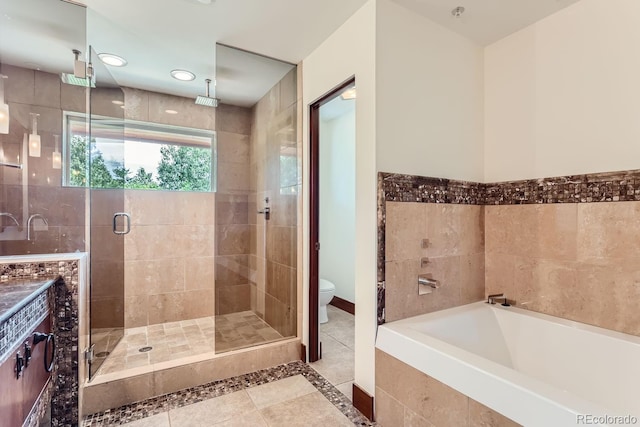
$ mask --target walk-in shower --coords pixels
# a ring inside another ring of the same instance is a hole
[[[134,69],[147,52],[139,52],[140,58],[126,57],[130,68],[104,65],[98,54],[113,47],[108,42],[119,24],[94,11],[64,2],[48,2],[47,9],[40,9],[42,0],[0,0],[5,10],[29,10],[27,17],[44,20],[56,18],[56,24],[69,26],[67,46],[59,51],[59,61],[52,57],[47,34],[36,31],[34,44],[19,57],[5,41],[19,39],[40,26],[15,23],[3,27],[0,43],[0,74],[4,74],[5,98],[11,113],[10,134],[0,136],[0,164],[23,168],[0,167],[0,249],[2,255],[86,251],[90,254],[90,320],[90,343],[88,349],[79,349],[86,357],[91,379],[124,377],[160,369],[195,355],[215,355],[298,336],[297,239],[300,183],[297,120],[296,66],[220,45],[200,55],[198,77],[216,81],[215,92],[205,98],[218,100],[216,109],[193,102],[202,89],[199,82],[178,87],[166,71],[166,87],[162,80],[141,79]],[[30,133],[29,113],[37,114],[42,147],[41,157],[29,156],[23,135]],[[78,62],[85,61],[87,85],[69,85],[59,74],[75,75]],[[60,19],[56,8],[73,9],[74,19]],[[74,63],[69,59],[69,46],[81,52]],[[86,16],[92,24],[87,34]],[[133,81],[145,81],[134,88]]]

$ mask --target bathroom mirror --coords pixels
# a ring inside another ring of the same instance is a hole
[[[62,187],[61,182],[63,118],[64,111],[73,111],[84,114],[86,109],[86,88],[62,84],[61,73],[73,73],[74,63],[73,48],[84,52],[86,44],[86,15],[84,7],[61,1],[31,0],[0,0],[0,73],[3,77],[0,86],[0,107],[7,106],[8,133],[0,132],[0,247],[0,255],[85,251],[85,190]]]

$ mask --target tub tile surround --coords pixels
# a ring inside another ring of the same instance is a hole
[[[210,399],[228,395],[228,400],[238,396],[237,392],[245,390],[259,410],[262,406],[266,410],[264,415],[278,426],[282,420],[278,414],[271,410],[276,405],[285,405],[293,401],[283,402],[288,397],[303,395],[308,396],[318,393],[315,397],[327,400],[354,425],[367,426],[376,425],[369,421],[352,406],[350,401],[332,385],[308,365],[300,361],[297,361],[217,381],[178,391],[88,416],[83,422],[83,426],[99,426],[118,425],[157,416],[172,410],[175,416],[188,415],[190,410],[187,406],[192,404],[208,405],[215,404]],[[287,392],[273,394],[282,380],[286,380]],[[314,408],[325,400],[314,400],[310,403]],[[334,422],[337,418],[330,417]],[[157,423],[157,418],[152,419]]]
[[[59,277],[52,289],[54,296],[51,309],[53,313],[53,330],[56,335],[56,355],[51,395],[51,426],[77,425],[79,418],[79,383],[82,372],[79,372],[79,350],[80,342],[79,309],[80,281],[84,280],[86,257],[81,253],[76,254],[40,255],[17,257],[7,257],[6,261],[0,259],[0,269],[3,277],[12,278],[22,278]],[[38,261],[29,261],[33,258]]]
[[[640,171],[634,170],[490,184],[478,184],[442,179],[384,173],[378,175],[378,277],[379,323],[479,300],[487,293],[505,292],[519,307],[640,336],[640,316],[633,304],[640,296],[640,273],[637,254],[640,247],[640,203]],[[445,289],[446,284],[423,298],[416,298],[416,286],[406,284],[415,283],[417,274],[429,272],[459,282],[459,295]],[[421,270],[419,259],[427,256],[432,262]],[[430,238],[430,246],[423,250],[419,244],[422,238]],[[457,272],[451,264],[456,256],[460,257]],[[437,233],[428,228],[431,221]]]
[[[376,349],[375,357],[376,377],[376,397],[375,401],[377,421],[382,427],[435,426],[480,427],[518,427],[518,424],[464,395],[380,350]]]

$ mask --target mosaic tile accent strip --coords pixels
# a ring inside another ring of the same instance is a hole
[[[51,423],[52,427],[77,426],[79,418],[79,407],[78,394],[79,390],[78,367],[78,343],[79,325],[78,302],[79,266],[77,261],[57,261],[34,263],[10,263],[0,264],[0,276],[8,278],[41,278],[60,276],[53,286],[53,329],[57,340],[53,390],[51,400]]]
[[[264,384],[297,375],[302,375],[356,426],[376,426],[358,411],[345,396],[324,378],[304,362],[298,361],[235,377],[206,384],[200,386],[161,396],[88,416],[82,424],[86,427],[118,425],[134,421],[212,398]]]
[[[484,204],[485,191],[484,184],[473,182],[452,180],[448,179],[408,175],[379,172],[379,179],[379,193],[383,192],[385,201],[436,203],[469,204],[480,205]]]
[[[612,172],[556,177],[496,183],[484,184],[484,205],[521,204],[560,203],[583,203],[629,201],[640,201],[640,170],[629,170],[631,171]]]
[[[11,354],[11,350],[16,344],[25,340],[34,328],[38,326],[49,313],[48,292],[43,292],[12,316],[0,326],[0,363],[4,362]]]

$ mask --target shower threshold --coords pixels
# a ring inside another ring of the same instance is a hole
[[[105,380],[136,375],[151,371],[207,358],[218,354],[281,340],[285,338],[252,311],[240,312],[181,321],[152,325],[145,327],[126,329],[123,337],[106,359],[98,371],[95,380],[101,382]]]

